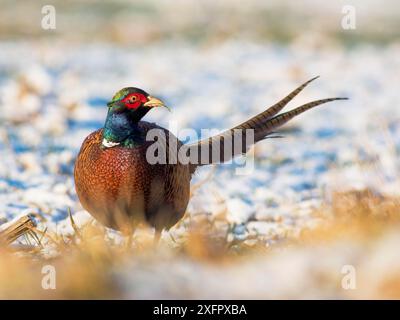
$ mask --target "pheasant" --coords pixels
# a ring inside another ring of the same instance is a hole
[[[294,117],[316,106],[336,100],[344,100],[348,98],[331,98],[312,101],[285,113],[278,113],[317,76],[301,85],[280,101],[254,117],[239,125],[216,136],[190,144],[184,144],[166,129],[141,119],[152,109],[166,106],[162,101],[135,87],[124,88],[117,92],[108,104],[108,113],[103,128],[93,132],[84,141],[76,160],[74,171],[76,191],[82,205],[94,218],[107,227],[131,234],[140,223],[146,223],[155,229],[155,240],[158,240],[163,230],[168,230],[184,216],[190,197],[190,184],[192,176],[199,166],[224,162],[247,151],[249,146],[238,148],[227,148],[227,141],[239,130],[252,131],[252,144],[270,137],[274,131]],[[169,155],[166,163],[149,163],[146,151],[156,142],[147,140],[147,135],[152,129],[165,134],[165,139],[158,141],[167,150],[171,142],[184,149],[189,161],[170,161]],[[211,154],[216,147],[222,156],[216,157],[206,156],[208,161],[195,161],[193,155],[199,152]]]

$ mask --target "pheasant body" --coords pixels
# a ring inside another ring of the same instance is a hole
[[[75,164],[74,176],[77,194],[84,208],[105,226],[128,233],[132,232],[138,224],[144,222],[155,228],[158,236],[163,229],[168,229],[177,223],[184,215],[190,198],[190,183],[192,175],[198,166],[226,161],[247,151],[248,145],[244,145],[240,150],[230,148],[228,153],[224,152],[237,130],[252,130],[254,134],[254,143],[267,138],[274,130],[302,112],[319,105],[335,100],[342,100],[347,98],[333,98],[313,101],[288,112],[278,114],[288,102],[294,98],[314,78],[300,86],[283,99],[260,114],[239,125],[216,136],[184,146],[171,132],[154,124],[141,120],[151,108],[164,106],[161,100],[155,98],[138,88],[125,88],[116,93],[110,103],[107,118],[103,129],[99,129],[88,136],[83,143]],[[152,163],[148,161],[147,154],[154,141],[147,141],[146,136],[152,128],[164,133],[165,139],[161,141],[162,149],[158,152],[165,152],[166,163]],[[178,151],[182,147],[189,156],[189,162],[171,161],[169,145],[173,142]],[[201,153],[207,151],[207,156],[218,150],[221,157],[203,163],[193,161],[193,154],[201,154],[194,159],[202,159]]]
[[[175,224],[183,217],[189,200],[190,184],[191,175],[189,171],[189,166],[180,164],[158,164],[148,165],[146,158],[146,150],[153,142],[146,141],[139,145],[133,146],[117,146],[110,148],[102,147],[103,135],[103,128],[89,135],[84,141],[77,159],[74,173],[77,193],[84,208],[105,226],[119,230],[134,228],[138,223],[147,222],[157,230],[168,229]],[[138,125],[144,134],[149,130],[157,128],[163,130],[168,138],[176,139],[179,145],[182,145],[169,131],[148,122],[140,121]]]

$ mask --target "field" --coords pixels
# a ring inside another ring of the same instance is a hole
[[[357,30],[344,30],[341,26],[341,5],[316,6],[314,1],[303,1],[302,9],[273,0],[268,4],[253,0],[245,9],[234,1],[177,2],[171,7],[165,1],[133,2],[122,1],[94,6],[93,1],[73,1],[70,7],[56,0],[57,28],[47,32],[40,28],[40,7],[32,3],[13,5],[11,1],[1,1],[0,29],[0,224],[28,214],[34,215],[37,226],[11,244],[3,245],[0,252],[0,298],[140,298],[145,299],[298,298],[400,298],[400,225],[399,200],[400,100],[398,92],[400,77],[399,7],[394,0],[379,5],[369,0],[362,8],[359,1],[353,1],[357,14]],[[350,100],[331,103],[301,115],[278,132],[284,138],[262,141],[254,147],[255,166],[247,175],[237,175],[239,164],[204,167],[193,178],[191,199],[185,218],[169,232],[163,234],[159,247],[154,248],[152,242],[153,231],[143,226],[131,239],[101,226],[81,207],[74,188],[73,165],[82,141],[91,132],[103,126],[107,110],[106,104],[117,90],[126,86],[138,86],[164,99],[173,111],[154,110],[145,118],[168,128],[215,129],[221,131],[248,119],[283,97],[300,84],[317,75],[322,76],[301,93],[285,110],[319,98],[346,96]],[[56,289],[45,289],[46,265],[57,272]],[[37,20],[25,18],[37,14]],[[356,276],[347,282],[353,272]]]

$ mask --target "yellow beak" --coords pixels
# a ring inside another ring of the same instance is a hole
[[[149,108],[156,107],[165,107],[165,103],[160,100],[154,97],[150,96],[148,96],[148,101],[143,104],[146,107],[151,107]]]

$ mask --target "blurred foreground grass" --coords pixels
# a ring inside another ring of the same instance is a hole
[[[0,252],[0,298],[184,298],[335,298],[400,298],[400,254],[398,248],[400,229],[399,198],[385,197],[369,190],[334,193],[331,203],[323,206],[313,213],[323,219],[317,227],[303,230],[299,236],[288,236],[282,243],[267,247],[256,242],[240,241],[231,242],[212,222],[200,221],[190,224],[184,240],[178,243],[164,237],[158,249],[153,247],[151,233],[145,231],[132,239],[132,245],[128,245],[126,238],[123,243],[117,243],[109,238],[105,229],[92,223],[76,228],[76,232],[69,237],[45,233],[42,244],[29,247],[3,247]],[[44,290],[41,285],[43,276],[42,269],[44,265],[53,265],[56,271],[56,290]],[[342,268],[346,265],[354,266],[357,277],[356,288],[351,290],[342,289]]]

